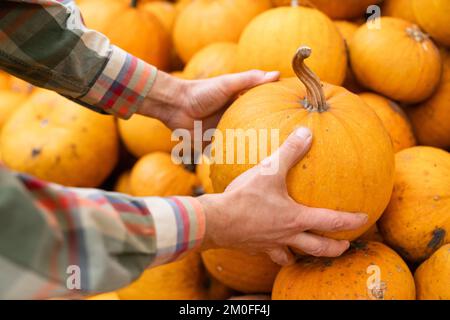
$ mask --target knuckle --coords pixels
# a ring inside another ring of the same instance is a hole
[[[321,257],[325,255],[327,251],[328,247],[328,246],[322,243],[320,243],[310,250],[310,254],[317,257]]]
[[[333,231],[343,229],[341,228],[345,227],[345,222],[342,218],[338,217],[333,217],[331,220],[331,228]]]

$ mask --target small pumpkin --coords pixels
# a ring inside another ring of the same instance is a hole
[[[130,178],[131,172],[129,171],[125,171],[119,176],[114,186],[114,191],[119,192],[125,194],[131,194],[130,182]]]
[[[152,14],[158,19],[165,28],[168,33],[171,34],[175,23],[176,17],[176,10],[174,4],[167,1],[153,1],[146,3],[140,4],[139,8]]]
[[[390,138],[377,115],[357,96],[340,87],[321,82],[306,66],[303,61],[311,52],[310,48],[302,47],[294,57],[294,69],[300,79],[291,78],[253,88],[238,98],[225,113],[218,126],[219,132],[226,132],[227,129],[254,130],[262,129],[267,130],[267,137],[262,136],[249,146],[249,138],[239,145],[235,136],[234,149],[227,148],[227,144],[231,145],[226,136],[221,139],[222,150],[218,144],[214,146],[216,160],[211,167],[211,177],[215,192],[222,192],[238,176],[262,160],[261,152],[255,152],[255,161],[251,161],[248,150],[253,150],[253,146],[267,145],[267,150],[273,150],[279,145],[270,138],[272,130],[279,130],[279,141],[283,141],[299,126],[309,127],[313,133],[313,144],[307,156],[291,169],[287,177],[287,186],[290,196],[298,202],[308,206],[341,210],[351,212],[363,212],[369,214],[369,221],[365,226],[353,231],[334,233],[323,233],[328,237],[354,240],[370,228],[379,218],[389,202],[393,187],[394,163],[394,154]],[[232,153],[233,164],[225,163],[217,156],[221,154],[226,158],[228,153]],[[245,154],[244,163],[238,164],[236,154]]]
[[[215,42],[226,41],[237,42],[245,26],[257,15],[271,7],[270,0],[203,0],[190,2],[179,14],[175,24],[173,38],[176,50],[184,62],[188,62],[199,50],[210,44]]]
[[[235,63],[237,55],[237,44],[232,42],[217,42],[205,47],[196,53],[190,60],[186,66],[183,73],[186,79],[200,79],[209,78],[234,72],[235,67]]]
[[[175,164],[172,160],[171,155],[163,152],[154,152],[142,157],[135,165],[132,169],[130,177],[130,187],[131,191],[134,196],[170,196],[174,195],[183,196],[189,196],[193,194],[195,187],[200,184],[196,175],[186,170],[182,164]]]
[[[413,7],[413,0],[384,0],[382,8],[382,16],[388,16],[400,18],[409,21],[413,23],[417,23],[417,19],[416,19]]]
[[[172,140],[171,137],[172,131],[168,128],[159,120],[135,114],[128,120],[119,119],[118,122],[119,133],[121,138],[129,152],[138,158],[152,152],[161,151],[170,153],[177,142]]]
[[[415,280],[417,291],[417,299],[422,300],[450,300],[450,243],[439,248],[430,258],[421,264],[415,273]]]
[[[435,0],[431,1],[427,0],[411,0],[415,16],[419,25],[437,41],[446,46],[450,46],[450,30],[449,26],[450,8],[450,2],[447,0]]]
[[[251,21],[242,34],[238,46],[238,56],[236,64],[237,71],[244,71],[252,69],[259,69],[267,71],[279,70],[282,77],[291,77],[295,75],[290,63],[299,45],[306,45],[314,49],[314,56],[308,60],[307,65],[324,81],[338,85],[342,84],[346,74],[347,58],[345,44],[337,28],[327,16],[318,10],[306,7],[281,7],[269,10],[261,14]]]
[[[394,191],[388,207],[378,224],[383,237],[390,246],[395,249],[411,262],[417,262],[425,260],[440,247],[450,241],[450,153],[439,149],[430,147],[413,147],[402,151],[396,154],[396,170]]]
[[[20,106],[22,104],[26,101],[27,95],[6,90],[0,90],[0,133],[3,127],[7,120]]]
[[[408,267],[398,254],[385,245],[377,242],[356,242],[352,248],[340,257],[332,259],[328,258],[302,257],[296,264],[282,268],[275,281],[272,297],[275,300],[415,300],[415,288],[414,279]]]
[[[39,89],[10,117],[3,128],[0,140],[0,147],[4,163],[11,169],[31,174],[45,180],[75,187],[98,187],[112,171],[118,160],[118,137],[114,117],[99,114],[76,104],[51,91]]]
[[[434,44],[416,25],[401,19],[383,16],[380,20],[381,25],[379,29],[373,28],[368,24],[362,25],[356,33],[349,45],[351,65],[358,81],[366,87],[392,99],[406,103],[416,103],[424,100],[431,95],[439,83],[441,72],[441,60],[438,49]]]
[[[397,152],[416,145],[416,141],[410,121],[404,111],[395,102],[374,93],[361,93],[359,95],[366,104],[373,109],[378,116],[382,121],[390,136],[394,147],[394,151]]]
[[[450,63],[450,52],[447,50],[442,50],[443,72],[441,81],[437,89],[430,99],[417,106],[411,107],[407,109],[419,142],[423,145],[445,148],[450,148]]]
[[[204,192],[207,193],[214,193],[212,182],[210,178],[210,171],[211,161],[209,157],[205,155],[201,155],[201,162],[197,165],[196,169],[196,173],[198,177]]]
[[[267,255],[263,254],[250,254],[242,251],[227,249],[212,249],[201,253],[205,266],[211,275],[232,289],[245,293],[266,293],[272,290],[273,283],[277,274],[280,269],[278,265],[271,261]]]

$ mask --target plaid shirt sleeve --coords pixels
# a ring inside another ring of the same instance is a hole
[[[136,111],[151,88],[157,73],[156,68],[112,45],[105,36],[84,26],[79,10],[73,1],[63,0],[0,0],[0,68],[37,86],[53,90],[78,103],[98,112],[111,114],[127,119]]]
[[[76,297],[95,293],[111,291],[125,286],[138,277],[146,268],[173,261],[188,251],[199,247],[203,239],[205,224],[202,208],[196,198],[184,197],[158,198],[137,198],[116,193],[110,193],[92,189],[68,188],[53,184],[43,182],[27,175],[13,174],[0,166],[0,271],[0,299],[41,299],[53,297]]]

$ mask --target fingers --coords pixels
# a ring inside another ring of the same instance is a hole
[[[238,93],[244,90],[247,90],[256,86],[266,83],[276,81],[279,79],[280,75],[279,71],[266,72],[258,70],[252,70],[244,72],[226,75],[217,78],[224,82],[223,83],[225,88],[229,93],[234,94]]]
[[[291,251],[286,247],[278,247],[280,248],[275,248],[268,251],[267,253],[271,259],[271,260],[277,264],[284,266],[290,265],[295,263],[295,258]]]
[[[318,236],[313,234],[307,233],[300,233],[291,238],[287,240],[287,244],[292,247],[302,251],[307,254],[312,255],[318,257],[337,257],[341,255],[348,249],[350,245],[349,241],[343,240],[335,240]]]

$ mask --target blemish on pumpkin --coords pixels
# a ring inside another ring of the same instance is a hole
[[[40,148],[33,148],[31,152],[31,157],[34,158],[38,157],[42,152],[42,149]]]
[[[434,201],[438,201],[442,198],[438,195],[435,195],[433,198]]]
[[[218,272],[222,272],[223,271],[223,267],[219,265],[216,267],[216,269]]]
[[[437,249],[442,243],[445,237],[446,233],[447,232],[443,229],[441,228],[437,228],[433,231],[433,235],[431,241],[428,243],[427,247],[431,249]]]
[[[301,168],[306,170],[307,168],[306,164],[304,164],[301,166],[303,167]]]

